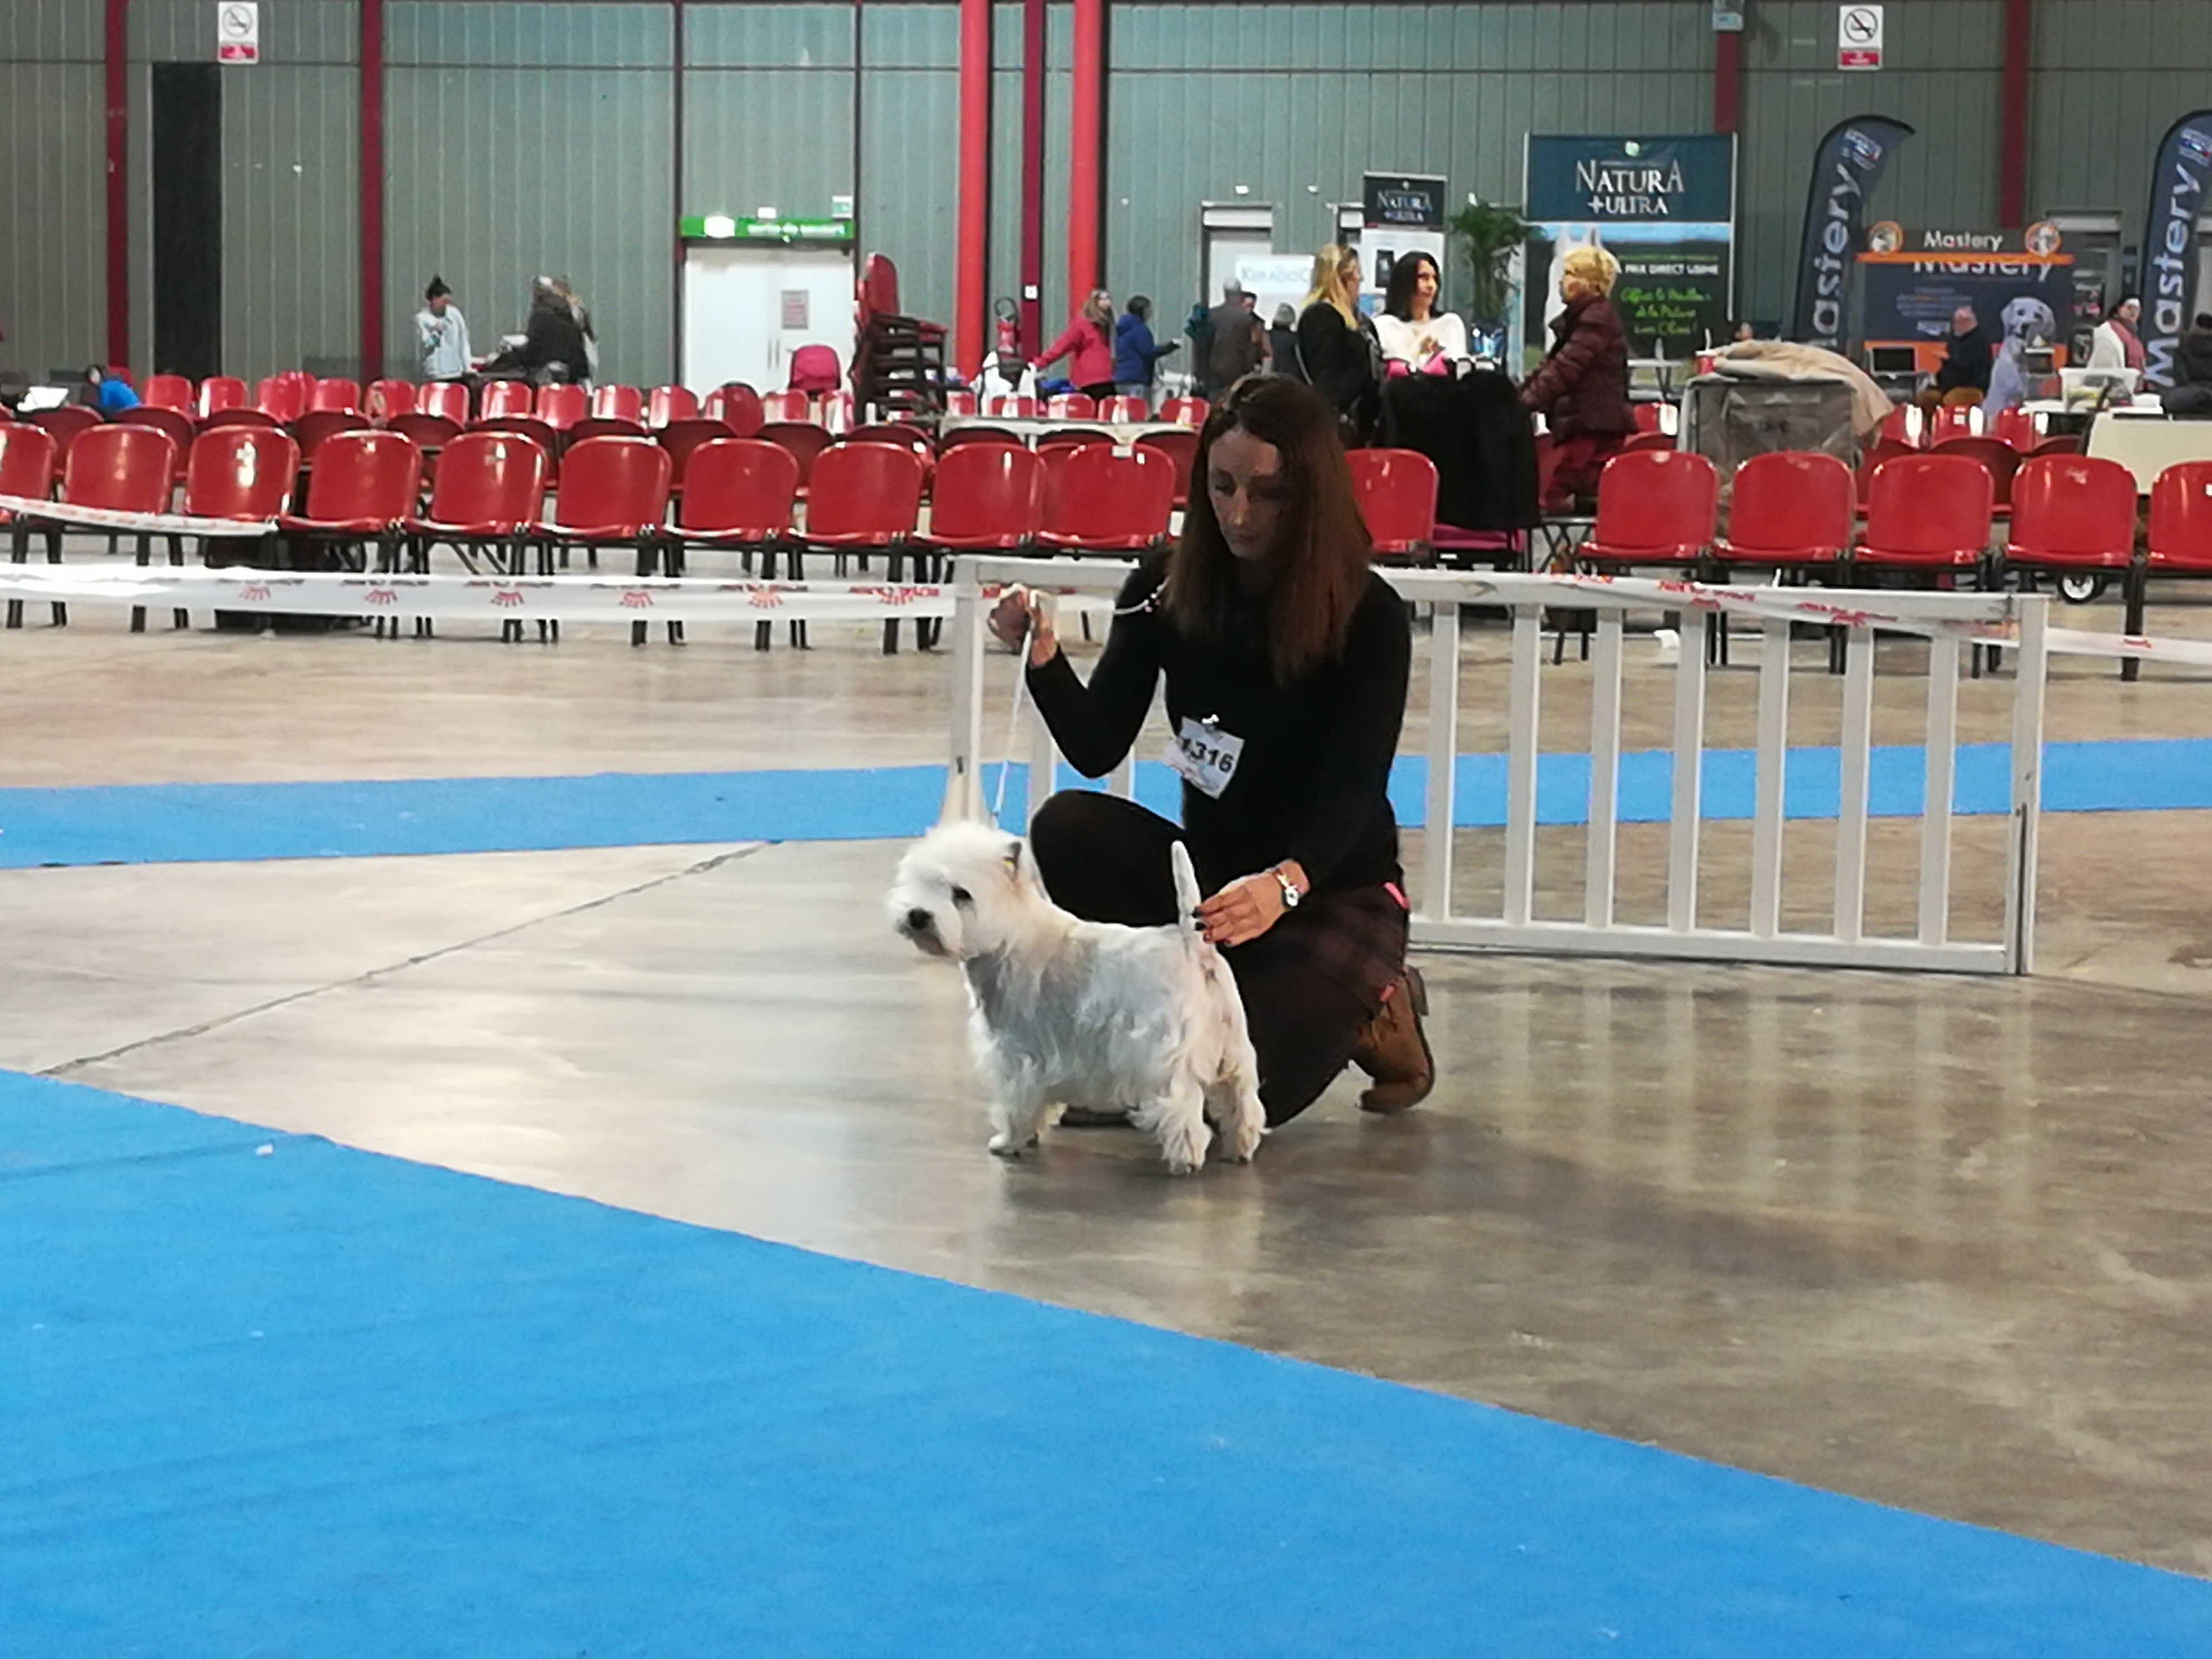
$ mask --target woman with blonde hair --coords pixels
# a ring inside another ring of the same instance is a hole
[[[1083,394],[1101,400],[1115,395],[1115,314],[1108,290],[1092,289],[1066,328],[1031,365],[1040,372],[1063,356],[1071,356],[1068,378]]]
[[[1333,243],[1322,248],[1314,259],[1310,292],[1296,326],[1298,356],[1306,380],[1330,402],[1357,441],[1364,437],[1371,424],[1378,392],[1378,348],[1372,328],[1358,310],[1360,265],[1358,251]]]
[[[1628,349],[1625,330],[1609,297],[1620,271],[1619,261],[1600,246],[1586,245],[1571,250],[1561,263],[1559,292],[1566,307],[1552,325],[1555,340],[1544,362],[1521,390],[1522,403],[1533,412],[1545,416],[1557,456],[1547,507],[1576,504],[1594,495],[1602,467],[1635,428],[1628,396]]]

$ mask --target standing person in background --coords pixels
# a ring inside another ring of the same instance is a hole
[[[1260,368],[1267,360],[1266,334],[1255,313],[1255,300],[1234,281],[1224,285],[1224,303],[1206,314],[1209,338],[1205,362],[1206,379],[1214,395],[1221,394],[1239,380]]]
[[[1437,310],[1441,280],[1435,261],[1424,252],[1415,252],[1401,256],[1394,264],[1382,311],[1373,323],[1386,362],[1402,362],[1413,371],[1433,370],[1438,365],[1465,360],[1468,356],[1465,326],[1460,317]]]
[[[1298,356],[1296,330],[1297,313],[1291,306],[1285,302],[1277,307],[1267,332],[1268,356],[1271,371],[1279,376],[1302,380],[1306,378]]]
[[[538,384],[583,381],[588,374],[589,364],[585,336],[575,317],[574,307],[555,291],[552,278],[540,276],[533,285],[532,303],[522,343],[501,352],[485,364],[487,374],[527,378]]]
[[[1522,388],[1521,401],[1530,411],[1545,416],[1559,456],[1552,477],[1552,505],[1580,504],[1595,495],[1600,473],[1636,428],[1628,395],[1628,350],[1625,331],[1608,298],[1620,270],[1619,262],[1602,248],[1584,245],[1570,252],[1562,264],[1559,291],[1566,307],[1552,325],[1555,340],[1543,364]]]
[[[1207,373],[1212,337],[1210,317],[1203,295],[1194,303],[1184,325],[1184,331],[1192,343],[1192,354],[1189,360],[1193,391],[1200,397],[1206,397],[1211,390]]]
[[[469,377],[471,368],[470,339],[464,314],[452,301],[452,291],[440,276],[434,276],[425,290],[423,308],[415,316],[422,376],[426,382],[463,381]]]
[[[1040,372],[1062,357],[1070,357],[1069,378],[1082,393],[1099,400],[1115,394],[1115,357],[1114,317],[1109,294],[1103,289],[1091,290],[1072,322],[1031,366]]]
[[[1362,442],[1372,424],[1379,398],[1378,370],[1379,349],[1372,328],[1358,309],[1360,264],[1356,251],[1332,243],[1319,250],[1313,263],[1310,289],[1297,325],[1297,345],[1306,380],[1335,407],[1353,445]]]
[[[1131,296],[1115,329],[1115,378],[1116,389],[1123,395],[1145,398],[1149,404],[1158,360],[1177,349],[1176,343],[1158,344],[1149,326],[1151,302],[1146,295]]]
[[[584,361],[578,377],[587,387],[598,381],[599,368],[599,352],[591,313],[565,276],[548,279],[551,292],[568,310],[580,332]]]

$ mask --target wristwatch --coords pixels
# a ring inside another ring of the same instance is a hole
[[[1295,909],[1300,903],[1304,895],[1291,877],[1279,866],[1270,871],[1280,887],[1283,908],[1286,910]]]

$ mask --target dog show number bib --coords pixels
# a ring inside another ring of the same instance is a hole
[[[1233,777],[1245,740],[1220,729],[1212,719],[1202,721],[1185,716],[1178,732],[1170,739],[1165,757],[1168,764],[1188,784],[1210,798],[1219,799]]]

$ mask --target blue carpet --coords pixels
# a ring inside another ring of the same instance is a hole
[[[933,822],[944,794],[941,767],[269,784],[173,785],[0,789],[0,868],[535,850],[721,842],[906,838]],[[2053,744],[2046,748],[2045,806],[2054,811],[2212,809],[2212,739]],[[2003,745],[1976,744],[1960,750],[1954,802],[1961,813],[1998,816],[2008,811],[2009,762]],[[1838,804],[1838,752],[1820,748],[1790,751],[1785,808],[1793,819],[1833,818]],[[1665,822],[1669,815],[1672,761],[1666,750],[1625,755],[1619,797],[1623,822]],[[1923,760],[1917,746],[1877,749],[1870,772],[1871,810],[1878,816],[1910,816],[1920,811]],[[1713,750],[1703,761],[1705,817],[1743,820],[1753,815],[1755,761],[1750,750]],[[1589,766],[1586,755],[1543,756],[1538,771],[1539,821],[1552,825],[1584,822]],[[1493,826],[1504,822],[1505,759],[1500,755],[1461,757],[1457,819],[1462,827]],[[1408,756],[1395,769],[1391,792],[1403,824],[1423,823],[1425,762]],[[1139,798],[1165,811],[1175,810],[1175,781],[1162,765],[1139,765]],[[1019,827],[1026,770],[1014,766],[1006,787],[1009,824]],[[999,767],[983,774],[986,802],[999,792]]]
[[[0,1653],[40,1659],[285,1656],[761,1656],[763,1659],[1375,1656],[1789,1656],[1790,1659],[2181,1655],[2212,1645],[2212,1584],[1868,1504],[1357,1376],[456,1175],[63,1084],[0,1073]]]

